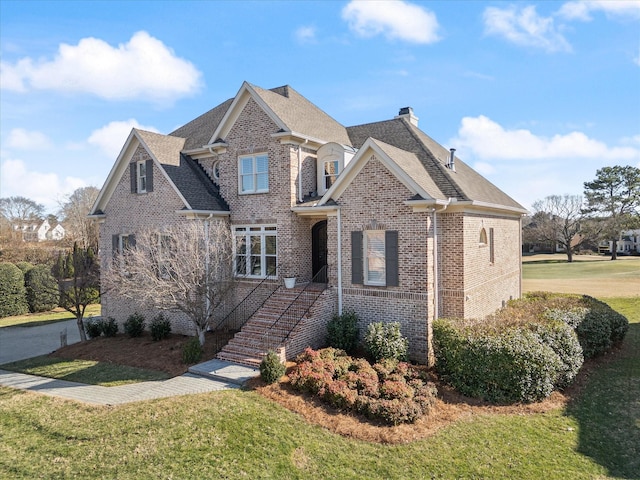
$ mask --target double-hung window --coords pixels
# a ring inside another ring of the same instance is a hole
[[[272,276],[276,274],[277,256],[277,230],[275,226],[243,226],[234,228],[234,269],[236,276],[256,278],[263,278],[267,276]]]
[[[352,283],[373,286],[399,286],[398,258],[398,232],[386,230],[351,231],[352,249]]]
[[[324,191],[328,190],[335,182],[340,172],[340,162],[336,160],[324,161],[323,176],[323,183]]]
[[[239,157],[239,192],[242,194],[257,193],[265,193],[269,191],[268,180],[268,155],[266,153],[257,155],[243,156]]]
[[[137,193],[146,193],[147,189],[147,182],[146,161],[138,161],[137,164]]]

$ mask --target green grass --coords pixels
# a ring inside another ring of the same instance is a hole
[[[72,314],[60,308],[58,308],[53,311],[0,318],[0,328],[13,326],[28,327],[38,326],[61,321],[76,319]],[[85,313],[85,319],[91,316],[99,316],[101,313],[101,304],[93,304],[87,306]]]
[[[117,478],[121,479],[182,478],[382,479],[391,478],[414,479],[434,478],[549,479],[638,478],[640,470],[640,380],[640,297],[606,300],[616,309],[626,314],[633,323],[623,348],[591,375],[582,394],[566,408],[543,414],[523,415],[482,415],[459,420],[428,438],[405,445],[387,446],[351,440],[306,423],[298,416],[253,392],[229,391],[143,402],[115,407],[95,407],[0,387],[0,478]]]
[[[1,365],[0,368],[11,371],[82,383],[106,386],[114,386],[153,380],[164,380],[170,377],[166,373],[138,368],[88,360],[70,360],[43,355],[24,360]]]
[[[566,263],[566,257],[558,255],[558,259],[548,259],[527,261],[523,262],[523,279],[582,279],[586,278],[605,279],[640,279],[640,257],[634,257],[621,259],[616,261],[612,261],[607,257],[598,257],[598,260],[592,260],[582,261],[578,260],[571,263]]]

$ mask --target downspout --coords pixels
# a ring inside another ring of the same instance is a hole
[[[447,209],[451,201],[449,198],[447,202],[440,211],[435,208],[432,209],[432,214],[434,234],[434,254],[433,252],[434,274],[434,320],[438,318],[440,313],[439,310],[439,296],[440,292],[439,279],[439,265],[438,242],[437,215]]]
[[[342,280],[342,240],[341,242],[342,234],[341,211],[339,207],[337,210],[337,255],[338,259],[337,260],[338,266],[337,270],[338,282],[338,315],[342,316],[343,312],[343,303]]]
[[[213,215],[209,215],[204,221],[206,253],[205,258],[205,267],[206,289],[206,293],[205,304],[206,308],[207,316],[209,315],[210,306],[209,285],[209,272],[210,268],[209,261],[209,243],[210,237],[209,228],[210,220]]]

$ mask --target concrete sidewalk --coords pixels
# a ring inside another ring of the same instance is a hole
[[[90,385],[18,373],[4,370],[0,370],[0,385],[4,386],[96,405],[119,405],[141,401],[237,388],[249,379],[260,374],[257,369],[218,360],[211,360],[202,364],[191,367],[190,371],[194,370],[200,374],[189,373],[163,381],[152,381],[113,387]]]
[[[189,368],[201,374],[188,373],[168,380],[135,383],[116,387],[103,387],[99,385],[89,385],[26,374],[0,370],[0,385],[43,394],[96,405],[119,405],[147,400],[219,391],[234,388],[239,388],[243,383],[259,374],[257,369],[218,360],[211,360]]]

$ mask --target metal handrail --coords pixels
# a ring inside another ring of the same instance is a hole
[[[275,270],[269,270],[265,278],[260,281],[248,294],[233,307],[225,317],[220,320],[215,326],[211,327],[211,331],[215,332],[223,329],[239,331],[255,313],[259,308],[261,308],[279,287],[279,283],[274,281]],[[265,285],[272,283],[272,288],[267,289],[267,294],[265,298],[254,302],[248,300],[253,297],[257,297],[257,292]],[[225,335],[224,342],[228,342],[228,335]],[[220,350],[223,346],[217,345],[216,349]]]
[[[283,313],[270,325],[266,332],[263,344],[265,353],[274,348],[276,348],[290,337],[292,331],[302,320],[320,295],[326,288],[328,284],[328,266],[324,265],[320,270],[304,287],[287,307]],[[275,345],[273,345],[271,331],[278,324],[282,325],[283,320],[292,319],[292,322],[284,322],[287,333],[285,337]],[[314,291],[314,295],[310,295],[310,286],[323,285],[321,290]],[[303,302],[299,302],[300,298],[304,295]]]

